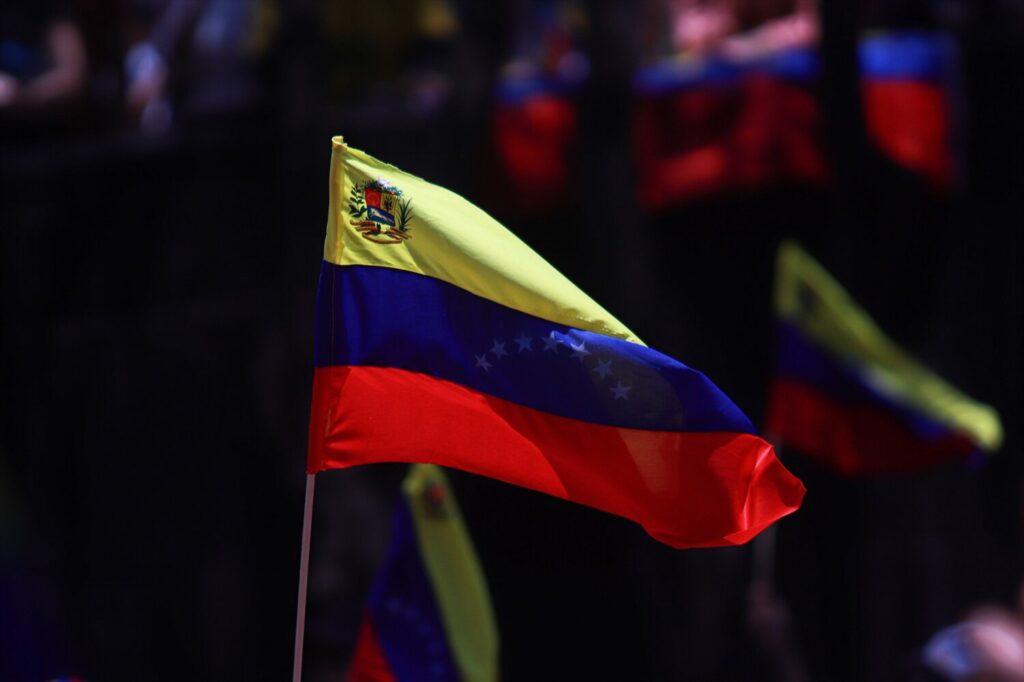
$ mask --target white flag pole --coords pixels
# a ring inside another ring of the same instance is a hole
[[[301,682],[303,649],[309,565],[309,556],[315,475],[307,474],[305,493],[299,581],[298,592],[293,673],[292,682]]]

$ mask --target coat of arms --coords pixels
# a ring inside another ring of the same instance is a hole
[[[412,214],[411,199],[404,198],[402,190],[385,180],[378,180],[359,182],[353,186],[348,203],[348,210],[352,220],[351,224],[367,239],[373,242],[383,244],[395,244],[411,238],[409,224]]]

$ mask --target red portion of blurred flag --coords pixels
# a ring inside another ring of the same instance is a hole
[[[347,682],[396,682],[397,678],[391,670],[385,657],[379,641],[368,616],[363,619],[360,627],[355,649],[346,678]]]
[[[506,197],[523,210],[542,211],[566,206],[569,189],[569,156],[577,135],[577,105],[567,96],[556,93],[537,93],[516,101],[498,103],[494,114],[493,129],[495,149],[508,185]]]
[[[773,380],[765,422],[765,431],[777,436],[785,445],[848,476],[917,473],[963,457],[976,449],[968,437],[954,432],[946,432],[935,438],[925,439],[914,433],[898,415],[880,403],[844,403],[809,385],[781,378]]]
[[[815,95],[805,82],[755,70],[719,74],[709,65],[705,76],[686,75],[685,85],[672,84],[672,73],[649,75],[636,101],[633,124],[634,161],[637,172],[637,200],[644,208],[656,210],[703,196],[785,183],[823,184],[829,175],[820,142],[821,114]]]
[[[910,81],[873,80],[866,77],[861,83],[867,129],[882,150],[895,162],[922,175],[937,189],[947,190],[953,185],[954,165],[950,141],[951,131],[949,96],[945,89],[935,84]]]

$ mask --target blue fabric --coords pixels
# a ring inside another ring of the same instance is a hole
[[[409,508],[403,497],[392,516],[392,536],[387,557],[378,572],[370,591],[368,607],[372,624],[391,670],[399,682],[457,682],[459,678],[452,654],[446,639],[443,623],[430,581],[421,557]]]
[[[861,40],[858,51],[861,73],[866,77],[874,79],[938,81],[949,75],[955,48],[949,36],[941,33],[918,31],[901,31],[871,35]]]
[[[392,268],[361,266],[338,266],[324,261],[318,290],[314,352],[316,367],[354,365],[397,368],[428,374],[499,398],[564,417],[613,426],[666,431],[755,433],[754,427],[744,414],[704,375],[659,352],[631,342],[554,323],[503,306],[436,279]]]
[[[809,48],[793,48],[747,63],[740,63],[713,56],[688,60],[673,60],[661,62],[641,70],[635,78],[634,85],[637,91],[646,95],[657,95],[704,87],[735,87],[743,77],[756,74],[769,75],[792,82],[805,83],[815,80],[820,72],[819,58],[815,51]]]
[[[502,104],[511,105],[518,105],[538,96],[556,96],[566,98],[571,97],[580,91],[583,79],[571,80],[554,76],[541,75],[530,77],[506,77],[499,80],[496,89],[497,100]]]
[[[780,321],[778,325],[777,342],[777,375],[795,380],[808,385],[837,401],[848,405],[873,404],[887,409],[904,422],[913,433],[926,440],[943,438],[953,432],[948,427],[912,409],[897,403],[872,387],[863,377],[861,368],[845,364],[813,344],[793,325]]]

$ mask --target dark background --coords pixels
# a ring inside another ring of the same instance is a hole
[[[783,182],[710,193],[655,212],[636,205],[631,157],[632,75],[645,58],[639,4],[609,0],[583,3],[590,76],[573,96],[579,110],[564,199],[539,212],[510,199],[491,134],[494,84],[534,3],[452,3],[460,30],[444,40],[412,38],[401,26],[418,3],[387,1],[351,30],[335,17],[361,3],[227,2],[228,9],[270,8],[270,44],[246,59],[197,54],[170,39],[169,124],[149,124],[121,105],[126,89],[120,65],[128,46],[173,3],[80,1],[33,9],[5,2],[0,33],[68,16],[79,24],[91,58],[89,96],[45,111],[0,111],[0,624],[0,672],[31,681],[74,673],[91,680],[287,680],[291,665],[312,359],[312,309],[324,231],[331,135],[468,197],[495,215],[650,344],[709,374],[755,421],[761,416],[772,359],[771,283],[775,247],[783,237],[798,237],[896,340],[958,387],[999,409],[1007,433],[1003,450],[982,467],[956,463],[916,477],[846,480],[786,452],[782,457],[809,488],[803,510],[779,524],[775,585],[789,607],[796,646],[815,680],[903,680],[927,637],[982,601],[1012,605],[1024,570],[1021,443],[1022,365],[1022,60],[1024,8],[1017,2],[827,3],[821,9],[821,75],[813,91],[820,105],[828,180],[817,184]],[[454,486],[488,578],[501,631],[503,678],[773,680],[772,656],[747,628],[752,549],[674,551],[629,522],[524,490],[453,472]],[[855,50],[861,31],[877,26],[942,28],[954,36],[960,54],[955,187],[940,191],[883,155],[868,138],[861,110]],[[373,571],[386,546],[388,516],[405,466],[385,465],[318,476],[306,651],[307,680],[342,680]],[[422,74],[444,74],[444,88]]]

